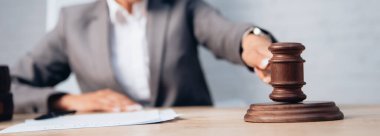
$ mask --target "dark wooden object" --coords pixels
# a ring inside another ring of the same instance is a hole
[[[5,121],[10,120],[12,119],[13,111],[13,97],[10,91],[11,81],[9,70],[10,69],[6,66],[1,66],[0,64],[0,121]]]
[[[266,123],[295,122],[303,122],[322,121],[339,120],[344,118],[343,114],[335,104],[334,102],[301,102],[307,97],[300,88],[307,83],[304,82],[303,65],[304,61],[300,56],[305,47],[299,43],[274,43],[269,48],[273,55],[272,59],[270,61],[270,66],[272,71],[271,76],[272,81],[270,83],[274,89],[270,95],[270,99],[272,99],[275,103],[256,104],[252,104],[248,110],[244,118],[248,122]]]
[[[273,56],[270,61],[270,64],[272,72],[271,77],[272,81],[270,83],[274,88],[271,94],[270,93],[270,97],[273,101],[282,102],[286,102],[295,103],[303,101],[306,97],[306,96],[301,89],[303,85],[305,85],[303,74],[303,63],[306,61],[302,59],[300,55],[305,48],[305,47],[300,44],[296,44],[290,43],[292,44],[274,44],[268,48],[272,52]]]

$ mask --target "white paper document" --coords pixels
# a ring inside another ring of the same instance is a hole
[[[82,128],[101,127],[118,126],[143,124],[156,123],[175,119],[178,116],[173,109],[167,109],[165,110],[152,110],[132,112],[120,113],[103,113],[93,114],[73,115],[69,115],[56,118],[49,119],[43,120],[28,120],[23,123],[15,125],[0,131],[0,133],[13,133],[20,132],[37,131],[50,130],[67,129]]]

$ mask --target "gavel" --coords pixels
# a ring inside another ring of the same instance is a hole
[[[8,66],[0,65],[0,121],[4,121],[11,120],[13,115],[13,97],[11,91],[10,93],[11,87],[11,81],[10,74]]]
[[[304,69],[303,64],[305,61],[301,56],[302,51],[306,48],[300,43],[273,43],[269,48],[273,55],[274,56],[270,59],[271,75],[271,80],[270,84],[273,88],[272,92],[269,97],[275,102],[270,103],[256,104],[251,104],[244,118],[245,122],[264,123],[271,123],[304,122],[323,121],[340,120],[344,118],[343,114],[333,101],[316,101],[312,102],[308,101],[304,101],[306,97],[301,88],[306,84],[304,80]]]

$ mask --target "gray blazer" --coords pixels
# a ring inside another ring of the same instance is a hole
[[[150,73],[150,88],[152,96],[149,106],[179,106],[202,105],[213,105],[200,64],[198,50],[198,45],[202,45],[211,51],[217,58],[221,58],[237,64],[243,64],[240,54],[240,46],[243,35],[253,25],[247,24],[235,24],[222,17],[217,10],[201,0],[150,0],[148,6],[147,38],[149,43]],[[15,107],[15,112],[45,112],[47,108],[47,98],[54,93],[60,92],[53,87],[68,78],[71,73],[75,74],[81,90],[85,92],[108,88],[125,93],[115,77],[111,60],[109,33],[110,25],[106,0],[100,0],[93,3],[70,7],[62,9],[59,21],[55,29],[46,35],[34,50],[30,52],[17,63],[11,70],[12,78],[12,92],[14,93]]]

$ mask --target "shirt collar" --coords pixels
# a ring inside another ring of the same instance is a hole
[[[132,14],[131,14],[127,11],[120,5],[114,0],[107,0],[108,7],[109,11],[110,21],[113,23],[120,23],[124,24],[125,23],[129,20],[134,19],[140,19],[146,16],[146,6],[147,8],[146,0],[142,0],[139,2],[134,4],[132,8]]]

